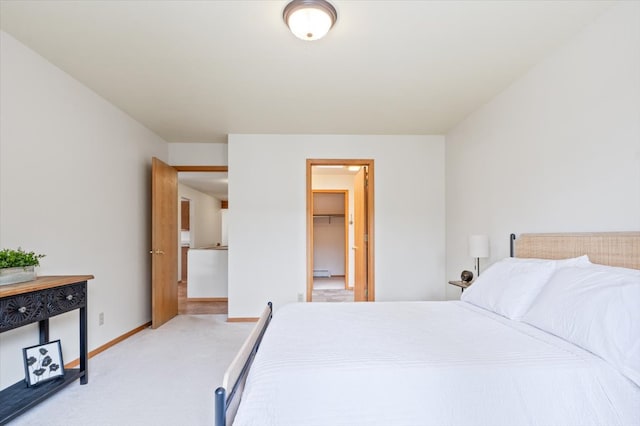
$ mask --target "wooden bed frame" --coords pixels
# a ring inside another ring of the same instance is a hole
[[[514,233],[510,235],[511,256],[524,258],[562,259],[588,255],[591,262],[611,266],[616,266],[636,269],[640,269],[640,232],[614,232],[612,233],[566,233],[544,234],[522,234],[517,239]],[[269,301],[258,322],[229,367],[225,373],[222,386],[215,390],[215,426],[224,426],[231,425],[237,411],[247,375],[265,332],[272,318],[272,303]]]

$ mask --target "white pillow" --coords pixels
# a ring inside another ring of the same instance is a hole
[[[587,255],[583,255],[578,257],[573,258],[563,259],[554,260],[555,264],[556,264],[556,268],[568,267],[577,266],[585,266],[594,265],[590,261]]]
[[[601,265],[593,265],[559,269],[555,272],[525,315],[523,321],[575,344],[599,356],[617,368],[621,373],[640,386],[640,270],[609,267]]]
[[[549,279],[556,267],[556,262],[537,259],[506,258],[493,264],[477,278],[473,284],[462,293],[461,300],[497,313],[511,319],[518,320],[523,316],[542,287]]]
[[[562,267],[591,264],[587,255],[574,258],[557,260],[518,258],[506,258],[491,265],[461,296],[461,300],[489,310],[514,320],[520,320],[529,308],[535,298],[551,276],[555,269]]]

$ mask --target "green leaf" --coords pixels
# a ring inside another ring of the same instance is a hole
[[[18,267],[39,266],[39,259],[40,259],[46,256],[43,254],[37,254],[33,251],[27,252],[19,248],[17,250],[7,249],[0,250],[0,269]]]

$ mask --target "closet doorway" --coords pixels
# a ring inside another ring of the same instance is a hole
[[[373,233],[374,203],[373,160],[365,159],[307,159],[307,301],[375,301],[374,273],[374,237]],[[335,286],[337,282],[342,288],[329,291],[314,288],[314,283],[320,286],[324,285]]]
[[[350,225],[354,224],[349,209],[349,189],[313,189],[313,233],[314,239],[313,246],[314,259],[312,300],[319,301],[353,301],[353,282],[349,274],[349,260],[353,257],[349,255]],[[347,175],[338,178],[353,183],[353,176]],[[319,179],[326,176],[318,176]]]

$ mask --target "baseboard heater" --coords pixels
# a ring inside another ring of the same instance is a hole
[[[331,277],[331,274],[329,270],[327,269],[314,269],[313,272],[313,277],[316,278],[327,278]]]

